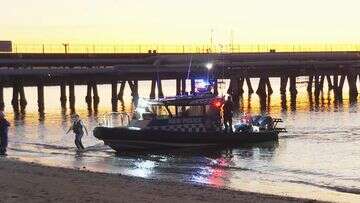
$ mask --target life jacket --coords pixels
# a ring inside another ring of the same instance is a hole
[[[79,121],[74,121],[73,126],[73,132],[76,134],[83,134],[83,127],[81,121],[82,120],[77,120]]]

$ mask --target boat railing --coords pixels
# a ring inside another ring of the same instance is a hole
[[[283,123],[283,120],[279,118],[274,118],[273,120],[274,124],[273,129],[278,132],[287,132],[286,128],[281,128],[277,127],[278,123]]]
[[[107,127],[124,127],[129,125],[131,120],[131,116],[129,113],[121,112],[111,112],[103,115],[99,123],[100,126]]]

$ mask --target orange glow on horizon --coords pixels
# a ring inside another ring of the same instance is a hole
[[[225,44],[298,44],[355,44],[359,43],[360,30],[357,26],[357,21],[360,17],[358,10],[360,2],[356,0],[331,1],[321,0],[314,1],[310,0],[297,1],[279,0],[270,1],[256,0],[230,0],[224,1],[206,0],[193,1],[189,0],[177,1],[158,0],[148,1],[110,0],[106,1],[94,0],[69,0],[57,1],[35,0],[13,0],[2,2],[2,12],[0,12],[1,40],[11,40],[18,44],[60,44],[64,42],[79,44],[199,44],[210,44],[214,45]]]

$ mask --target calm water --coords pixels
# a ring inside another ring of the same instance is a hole
[[[349,104],[345,89],[343,103],[334,102],[332,93],[328,94],[326,88],[322,100],[310,102],[305,85],[298,84],[299,93],[295,102],[288,97],[286,101],[282,101],[278,89],[279,80],[272,80],[275,92],[272,96],[270,102],[262,105],[257,95],[253,94],[251,98],[245,97],[241,103],[240,109],[255,114],[263,110],[274,116],[282,118],[289,132],[283,135],[277,143],[266,143],[250,147],[241,147],[234,149],[214,151],[144,154],[140,155],[132,154],[123,154],[116,157],[112,150],[105,146],[91,135],[84,137],[84,145],[89,147],[85,153],[77,153],[74,146],[73,135],[64,135],[70,124],[69,110],[62,110],[60,106],[58,87],[45,87],[45,115],[39,115],[37,108],[36,88],[26,88],[28,105],[24,114],[14,115],[10,103],[12,89],[5,89],[6,107],[6,112],[12,124],[10,132],[9,157],[31,162],[41,163],[45,165],[75,168],[84,168],[95,171],[114,173],[154,179],[159,179],[200,184],[207,184],[218,187],[259,192],[342,202],[360,202],[360,118],[359,107],[355,104]],[[91,131],[97,124],[97,119],[105,113],[111,111],[110,85],[99,86],[100,100],[98,112],[88,112],[85,97],[86,87],[82,86],[76,87],[76,110]],[[124,97],[125,101],[118,106],[119,111],[130,112],[134,109],[128,86]],[[175,81],[164,81],[164,93],[171,96],[175,91]],[[140,83],[140,96],[145,97],[149,94],[149,83]],[[221,91],[225,92],[224,84]]]

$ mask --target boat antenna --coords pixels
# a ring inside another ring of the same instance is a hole
[[[189,67],[188,65],[187,79],[190,79],[190,75],[192,63],[192,54],[190,57]]]

